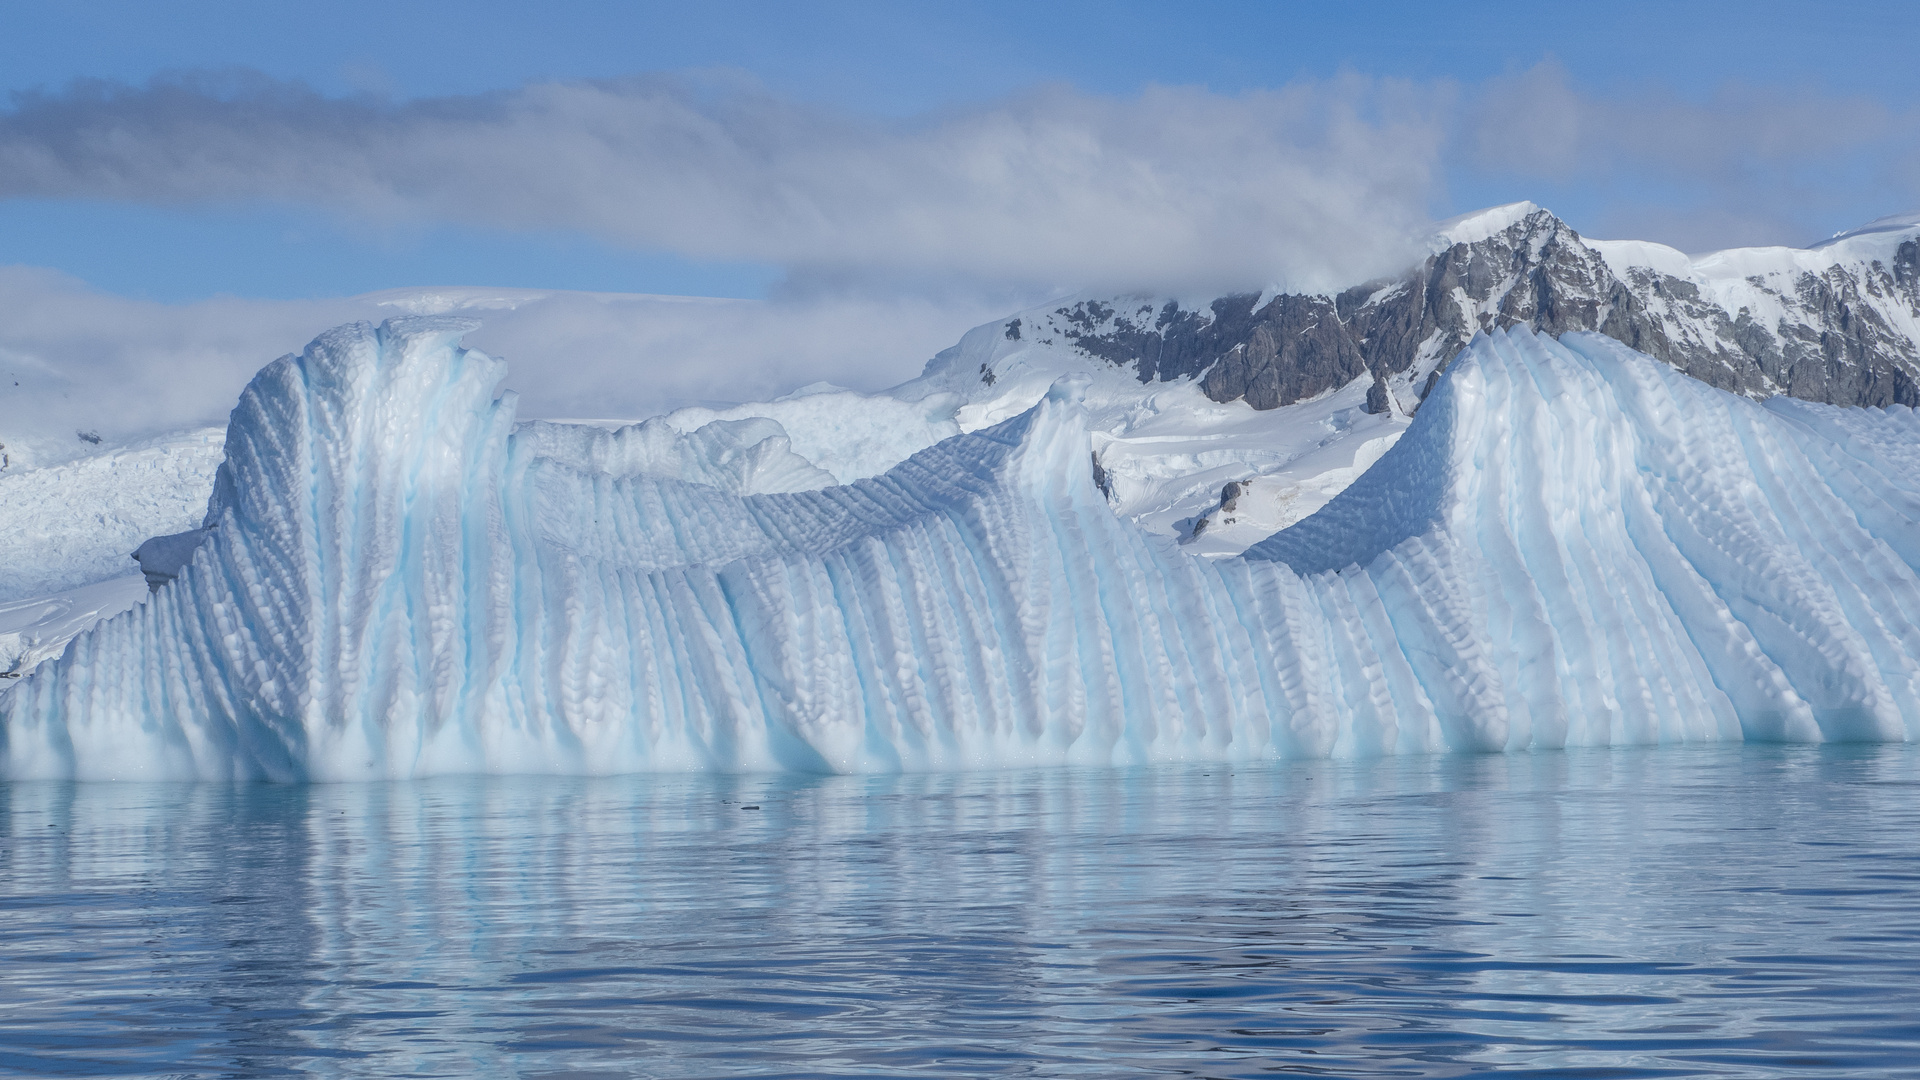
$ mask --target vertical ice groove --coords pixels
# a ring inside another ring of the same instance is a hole
[[[885,770],[1493,750],[1721,739],[1902,739],[1920,736],[1920,425],[1912,409],[1855,410],[1727,396],[1591,334],[1556,341],[1521,330],[1479,337],[1453,364],[1396,447],[1322,510],[1232,560],[1203,560],[1114,516],[1092,482],[1082,391],[1065,380],[1026,414],[928,448],[884,476],[833,488],[785,458],[784,436],[749,425],[689,438],[643,425],[603,436],[515,422],[501,363],[457,345],[467,323],[413,318],[339,328],[262,370],[236,405],[208,519],[214,534],[152,602],[104,623],[0,697],[0,771],[9,776],[335,780],[466,771]]]

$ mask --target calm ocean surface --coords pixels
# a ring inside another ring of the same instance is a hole
[[[482,778],[314,787],[0,783],[0,1074],[38,1076],[1253,1076],[1284,1072],[1328,1076],[1920,1076],[1920,749],[1728,747],[1095,772],[1047,771],[877,778]]]

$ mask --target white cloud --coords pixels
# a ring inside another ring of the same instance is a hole
[[[677,78],[534,85],[491,95],[405,102],[330,98],[260,77],[158,81],[143,88],[84,83],[59,94],[22,95],[0,120],[0,196],[85,197],[165,203],[264,201],[317,205],[360,219],[391,222],[451,221],[507,228],[578,230],[616,243],[706,258],[776,263],[799,271],[894,273],[1045,285],[1335,284],[1389,269],[1403,254],[1407,232],[1425,218],[1445,132],[1432,89],[1357,76],[1229,97],[1189,88],[1150,88],[1134,98],[1108,98],[1055,86],[987,105],[892,123],[794,104],[742,86],[703,87]]]
[[[873,390],[905,379],[970,326],[1054,293],[1089,288],[1181,290],[1337,285],[1402,266],[1426,209],[1443,136],[1434,95],[1403,84],[1356,77],[1231,97],[1175,87],[1114,99],[1051,86],[1008,100],[895,123],[784,102],[747,85],[670,79],[536,85],[490,95],[397,103],[370,97],[330,98],[255,75],[165,79],[140,88],[98,83],[18,98],[0,117],[0,197],[94,198],[163,205],[268,202],[323,207],[352,221],[407,226],[450,221],[496,228],[573,230],[617,244],[702,258],[776,263],[789,272],[774,301],[718,303],[560,293],[490,313],[471,344],[509,358],[525,415],[642,416],[688,403],[761,399],[819,379]],[[76,428],[115,438],[221,419],[252,370],[337,322],[392,314],[374,298],[284,302],[221,299],[171,306],[106,295],[50,271],[0,270],[0,310],[26,314],[0,322],[0,362],[23,386],[0,385],[0,438],[77,450]]]
[[[1886,213],[1920,204],[1920,115],[1864,99],[1731,86],[1705,102],[1654,89],[1607,97],[1576,87],[1559,67],[1549,64],[1466,88],[1352,76],[1233,96],[1165,86],[1120,99],[1051,86],[998,102],[891,122],[782,101],[746,84],[664,78],[530,86],[487,95],[396,103],[373,97],[334,99],[260,77],[180,78],[138,88],[97,83],[17,98],[0,117],[0,197],[99,198],[154,204],[281,203],[323,208],[359,223],[571,230],[628,247],[781,265],[789,277],[772,302],[714,302],[559,293],[493,312],[471,343],[509,358],[527,416],[642,416],[692,402],[761,399],[818,379],[873,389],[905,379],[967,328],[1057,291],[1139,288],[1170,292],[1343,285],[1408,264],[1410,235],[1435,207],[1447,168],[1607,191],[1598,220],[1574,220],[1583,231],[1705,247],[1805,239],[1813,209],[1867,191]],[[106,295],[50,271],[14,267],[0,272],[0,439],[73,449],[76,428],[118,437],[218,421],[255,368],[338,322],[393,313],[376,298],[159,304]]]
[[[1688,246],[1799,240],[1811,217],[1871,202],[1888,213],[1920,202],[1920,111],[1813,89],[1730,83],[1702,101],[1654,86],[1597,94],[1553,62],[1465,87],[1351,75],[1234,95],[1167,86],[1120,98],[1046,86],[1003,100],[893,121],[782,100],[739,78],[677,76],[530,85],[489,94],[396,102],[370,95],[335,99],[258,75],[183,75],[137,87],[97,82],[17,97],[0,116],[0,197],[97,198],[160,204],[280,203],[323,208],[355,222],[408,227],[447,221],[493,228],[576,231],[617,245],[707,259],[778,264],[797,278],[1059,288],[1327,287],[1394,269],[1409,231],[1444,207],[1438,177],[1448,170],[1580,188],[1605,218],[1575,225],[1645,226]]]
[[[1471,93],[1451,159],[1484,175],[1543,180],[1600,192],[1601,219],[1575,224],[1596,234],[1658,240],[1695,251],[1756,244],[1805,243],[1828,231],[1920,205],[1920,108],[1897,109],[1867,96],[1838,96],[1820,90],[1728,82],[1705,100],[1690,100],[1660,86],[1646,86],[1618,95],[1601,95],[1575,85],[1564,68],[1550,60],[1526,71],[1488,80]]]
[[[965,300],[944,305],[921,299],[820,298],[803,302],[690,300],[683,298],[562,293],[467,291],[458,296],[484,324],[467,343],[509,361],[508,387],[521,394],[521,416],[637,419],[688,404],[764,399],[820,379],[871,391],[917,376],[925,360],[998,310]],[[96,432],[112,442],[202,424],[221,424],[249,377],[272,358],[301,348],[324,328],[355,319],[376,320],[436,306],[413,292],[321,301],[263,301],[222,298],[180,306],[109,296],[52,271],[0,267],[0,349],[0,438],[21,463],[54,461],[86,449],[77,432]]]
[[[507,384],[522,396],[522,416],[640,418],[689,404],[765,400],[810,382],[825,381],[862,390],[880,390],[917,376],[928,359],[957,340],[967,329],[1001,315],[999,308],[965,299],[942,303],[915,297],[875,298],[835,296],[799,301],[689,301],[684,298],[555,293],[507,312],[483,313],[485,324],[468,343],[508,360],[513,370]]]
[[[217,299],[191,305],[170,306],[107,295],[52,270],[0,266],[0,361],[0,437],[13,457],[57,458],[85,448],[75,438],[76,431],[95,431],[115,439],[221,420],[254,370],[329,325],[352,318],[350,305],[343,302],[284,302]]]

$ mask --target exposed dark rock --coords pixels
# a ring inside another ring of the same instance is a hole
[[[1268,409],[1286,405],[1347,384],[1368,370],[1359,346],[1340,319],[1332,301],[1327,297],[1290,295],[1277,297],[1247,319],[1250,327],[1242,340],[1227,350],[1207,372],[1202,385],[1209,397],[1222,402],[1244,397],[1255,409]]]
[[[1788,281],[1752,281],[1783,313],[1770,323],[1750,310],[1728,311],[1691,281],[1637,266],[1618,274],[1577,233],[1546,211],[1535,211],[1489,238],[1440,250],[1403,276],[1351,288],[1334,297],[1288,293],[1261,304],[1257,294],[1223,295],[1198,312],[1168,300],[1157,309],[1138,300],[1088,301],[1055,310],[1047,321],[1083,353],[1133,371],[1142,383],[1196,377],[1214,401],[1245,400],[1258,410],[1283,406],[1341,386],[1370,371],[1375,376],[1366,407],[1379,412],[1388,406],[1387,378],[1409,372],[1423,399],[1441,368],[1479,333],[1523,324],[1554,336],[1574,330],[1598,331],[1717,387],[1759,398],[1779,393],[1842,405],[1920,405],[1920,346],[1889,322],[1886,311],[1908,310],[1920,319],[1920,240],[1903,243],[1889,266],[1835,267]]]
[[[1366,399],[1365,409],[1370,414],[1385,414],[1391,411],[1390,391],[1382,375],[1376,373]]]

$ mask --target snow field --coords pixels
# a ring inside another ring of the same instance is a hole
[[[57,465],[0,472],[0,603],[37,598],[122,576],[137,570],[129,555],[146,537],[188,529],[201,523],[213,474],[224,454],[220,429],[204,429],[147,440]]]

